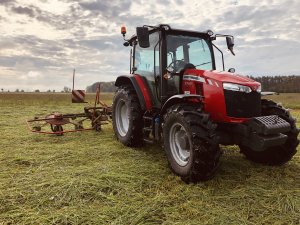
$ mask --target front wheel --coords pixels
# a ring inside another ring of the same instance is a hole
[[[114,132],[118,140],[125,145],[133,147],[142,145],[143,141],[143,131],[142,133],[143,126],[143,122],[142,115],[143,115],[138,98],[134,90],[129,86],[119,87],[116,93],[113,101],[112,114],[112,119]]]
[[[288,111],[274,102],[270,100],[262,99],[262,116],[277,115],[285,120],[290,123],[291,129],[290,131],[284,134],[288,136],[287,140],[284,144],[277,146],[269,147],[262,151],[255,151],[248,147],[240,145],[241,154],[242,152],[246,157],[246,158],[254,162],[272,166],[281,165],[287,162],[295,155],[299,141],[297,138],[299,131],[296,127],[295,120]]]
[[[164,146],[169,164],[170,167],[173,172],[181,177],[183,181],[188,182],[186,183],[193,182],[204,181],[212,178],[218,168],[219,160],[221,154],[217,138],[215,134],[216,125],[210,120],[208,114],[203,113],[200,107],[192,104],[184,104],[180,105],[175,105],[168,109],[164,119],[163,133],[164,141]]]

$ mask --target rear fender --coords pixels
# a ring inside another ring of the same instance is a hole
[[[180,95],[175,95],[168,99],[164,104],[161,110],[161,115],[165,114],[168,108],[175,104],[181,103],[192,102],[197,102],[202,103],[204,98],[204,97],[200,95],[190,94],[178,94]]]

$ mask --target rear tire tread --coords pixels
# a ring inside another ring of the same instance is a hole
[[[131,118],[128,119],[133,121],[131,122],[132,126],[128,128],[130,129],[127,131],[131,133],[128,137],[120,139],[117,134],[117,129],[115,124],[115,120],[113,118],[113,127],[115,132],[115,136],[125,145],[131,147],[138,147],[143,145],[143,137],[142,133],[143,123],[142,117],[143,113],[136,93],[134,89],[130,86],[128,85],[124,85],[126,86],[120,86],[117,90],[114,99],[114,103],[118,95],[122,95],[126,96],[130,106],[130,112]],[[114,113],[113,116],[114,118]]]

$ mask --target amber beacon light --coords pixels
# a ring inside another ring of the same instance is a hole
[[[124,37],[126,33],[126,28],[127,27],[123,26],[121,28],[121,33]]]

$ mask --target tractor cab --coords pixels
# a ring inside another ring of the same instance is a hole
[[[184,94],[182,87],[182,77],[185,69],[211,70],[215,70],[216,68],[212,41],[216,39],[216,37],[211,30],[204,32],[198,32],[173,29],[168,25],[160,25],[158,26],[146,26],[137,28],[137,34],[128,39],[124,44],[126,46],[131,46],[132,48],[130,58],[130,74],[135,74],[140,75],[150,90],[150,96],[155,106],[158,107],[171,97],[180,94]],[[233,45],[233,37],[228,35],[228,47],[232,49]],[[124,36],[127,31],[123,31]]]

